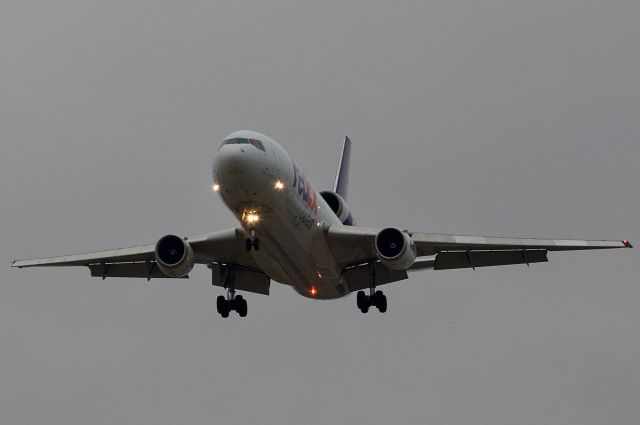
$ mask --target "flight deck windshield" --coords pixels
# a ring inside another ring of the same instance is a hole
[[[260,150],[264,152],[266,152],[266,151],[262,142],[258,140],[254,139],[240,138],[231,138],[233,139],[228,139],[224,141],[223,142],[220,146],[221,147],[225,145],[234,144],[249,144],[254,146]]]

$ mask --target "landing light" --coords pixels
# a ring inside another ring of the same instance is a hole
[[[242,220],[249,224],[253,224],[257,223],[260,219],[260,217],[258,213],[254,211],[243,212]]]
[[[274,188],[279,191],[284,189],[284,183],[278,180],[278,181],[275,182]]]
[[[220,189],[220,185],[216,183],[212,186],[214,192],[218,192]]]

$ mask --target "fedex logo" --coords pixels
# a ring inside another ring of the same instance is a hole
[[[317,196],[315,190],[309,181],[300,170],[294,162],[293,166],[294,172],[293,182],[292,186],[299,197],[305,202],[311,211],[317,212]]]

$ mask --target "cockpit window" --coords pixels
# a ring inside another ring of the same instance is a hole
[[[228,139],[224,141],[223,142],[220,146],[228,145],[229,144],[249,144],[254,146],[260,150],[264,152],[266,152],[265,148],[262,142],[258,140],[254,139],[238,138],[234,138],[232,139]]]
[[[264,152],[266,152],[265,148],[262,142],[256,139],[249,139],[249,143],[256,147],[260,150]]]

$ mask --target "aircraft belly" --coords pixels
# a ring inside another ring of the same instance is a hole
[[[302,219],[296,208],[290,205],[289,208],[274,208],[264,214],[261,218],[260,225],[256,227],[256,234],[261,240],[261,250],[252,252],[255,260],[273,280],[293,286],[296,291],[305,297],[323,299],[337,298],[348,294],[346,286],[342,281],[341,269],[335,261],[332,256],[327,243],[323,226],[319,226],[315,220],[311,223]]]

